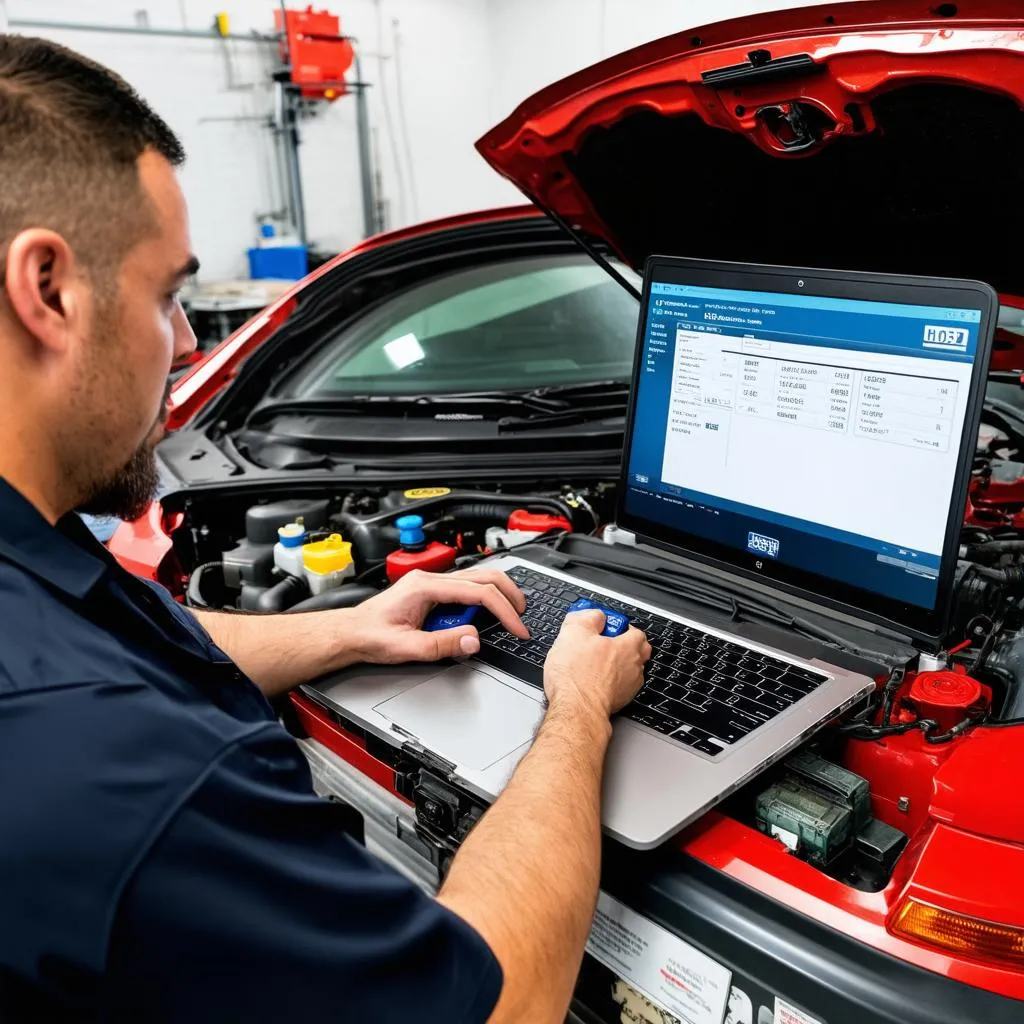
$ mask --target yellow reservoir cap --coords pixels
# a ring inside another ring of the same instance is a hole
[[[969,957],[1006,965],[1024,966],[1024,929],[1017,927],[975,918],[945,910],[908,898],[895,915],[891,928],[895,934],[929,944]]]
[[[343,570],[352,564],[351,543],[343,541],[340,535],[332,534],[324,540],[310,543],[303,545],[303,565],[307,570],[323,575]]]
[[[451,493],[451,489],[446,487],[419,487],[405,490],[403,495],[406,499],[415,500],[445,496]]]

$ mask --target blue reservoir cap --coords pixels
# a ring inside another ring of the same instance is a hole
[[[269,223],[263,223],[260,227],[260,233],[262,238],[270,238],[275,237],[276,232],[273,224]]]
[[[406,515],[397,519],[395,525],[400,531],[399,541],[402,547],[420,545],[425,542],[425,535],[422,528],[424,521],[422,516],[416,515]]]
[[[306,529],[298,522],[287,524],[279,528],[278,531],[279,542],[285,547],[300,547],[306,542],[307,536]]]

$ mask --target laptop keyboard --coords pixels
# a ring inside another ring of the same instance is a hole
[[[829,677],[788,663],[667,618],[521,565],[507,571],[526,596],[527,608],[523,620],[531,633],[529,640],[521,640],[496,623],[482,631],[479,659],[535,686],[543,688],[543,664],[571,604],[582,597],[628,616],[631,623],[645,632],[654,651],[645,671],[645,684],[635,698],[619,714],[697,750],[714,755],[748,735],[826,681]]]

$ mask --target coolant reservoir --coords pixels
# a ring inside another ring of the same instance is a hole
[[[965,674],[953,671],[919,672],[912,684],[906,699],[915,707],[920,717],[935,719],[942,730],[949,730],[967,717],[974,717],[986,709],[991,701],[991,690]]]
[[[274,547],[274,563],[276,567],[286,574],[293,576],[300,576],[304,575],[303,550],[307,535],[303,520],[300,516],[296,521],[282,526],[278,530],[278,541]]]
[[[355,572],[350,542],[343,541],[339,534],[332,534],[324,540],[306,544],[302,546],[303,569],[312,594],[316,595],[340,585]]]

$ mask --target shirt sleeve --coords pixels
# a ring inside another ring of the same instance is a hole
[[[121,898],[111,937],[105,987],[112,1021],[206,1022],[357,1021],[483,1022],[493,1010],[502,986],[501,967],[483,940],[470,926],[371,855],[344,831],[342,809],[313,795],[307,765],[295,742],[275,727],[225,753],[205,774],[140,862]]]

